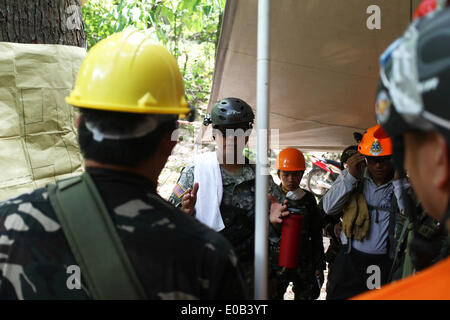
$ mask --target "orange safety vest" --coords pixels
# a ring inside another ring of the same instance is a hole
[[[412,276],[396,282],[387,285],[378,290],[375,289],[352,298],[352,300],[450,300],[450,257],[449,257],[431,267],[419,272]]]

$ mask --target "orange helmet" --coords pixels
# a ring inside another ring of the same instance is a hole
[[[282,150],[279,154],[277,158],[276,167],[277,170],[288,171],[302,171],[306,170],[305,159],[303,153],[299,150],[295,148],[287,148]]]
[[[368,156],[387,156],[392,155],[392,142],[390,138],[378,123],[376,126],[367,129],[363,136],[362,140],[358,146],[358,151],[362,154]]]

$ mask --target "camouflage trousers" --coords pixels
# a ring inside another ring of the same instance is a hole
[[[274,300],[282,300],[290,281],[294,284],[293,290],[295,294],[295,300],[313,300],[318,298],[320,294],[320,288],[314,273],[314,270],[306,270],[300,267],[291,269],[278,266],[279,249],[279,245],[275,244],[274,245],[270,244],[269,247],[269,299]]]
[[[245,283],[247,296],[249,299],[253,299],[254,295],[254,260],[250,261],[240,262],[241,270]]]

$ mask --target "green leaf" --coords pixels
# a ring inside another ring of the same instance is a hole
[[[208,5],[207,6],[203,6],[203,11],[205,15],[209,17],[211,12],[211,9],[212,7]]]
[[[171,24],[168,18],[168,14],[169,10],[168,8],[164,6],[160,6],[160,19],[157,20],[162,21],[166,24]]]
[[[191,14],[193,12],[200,2],[200,0],[184,0],[183,3],[182,9],[184,10],[188,10]]]
[[[170,24],[174,24],[175,20],[175,16],[174,12],[172,12],[169,8],[167,11],[167,17]]]

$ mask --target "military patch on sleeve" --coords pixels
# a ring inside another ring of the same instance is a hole
[[[176,185],[173,190],[173,193],[179,198],[181,198],[186,192],[186,191],[180,184],[176,184]]]

